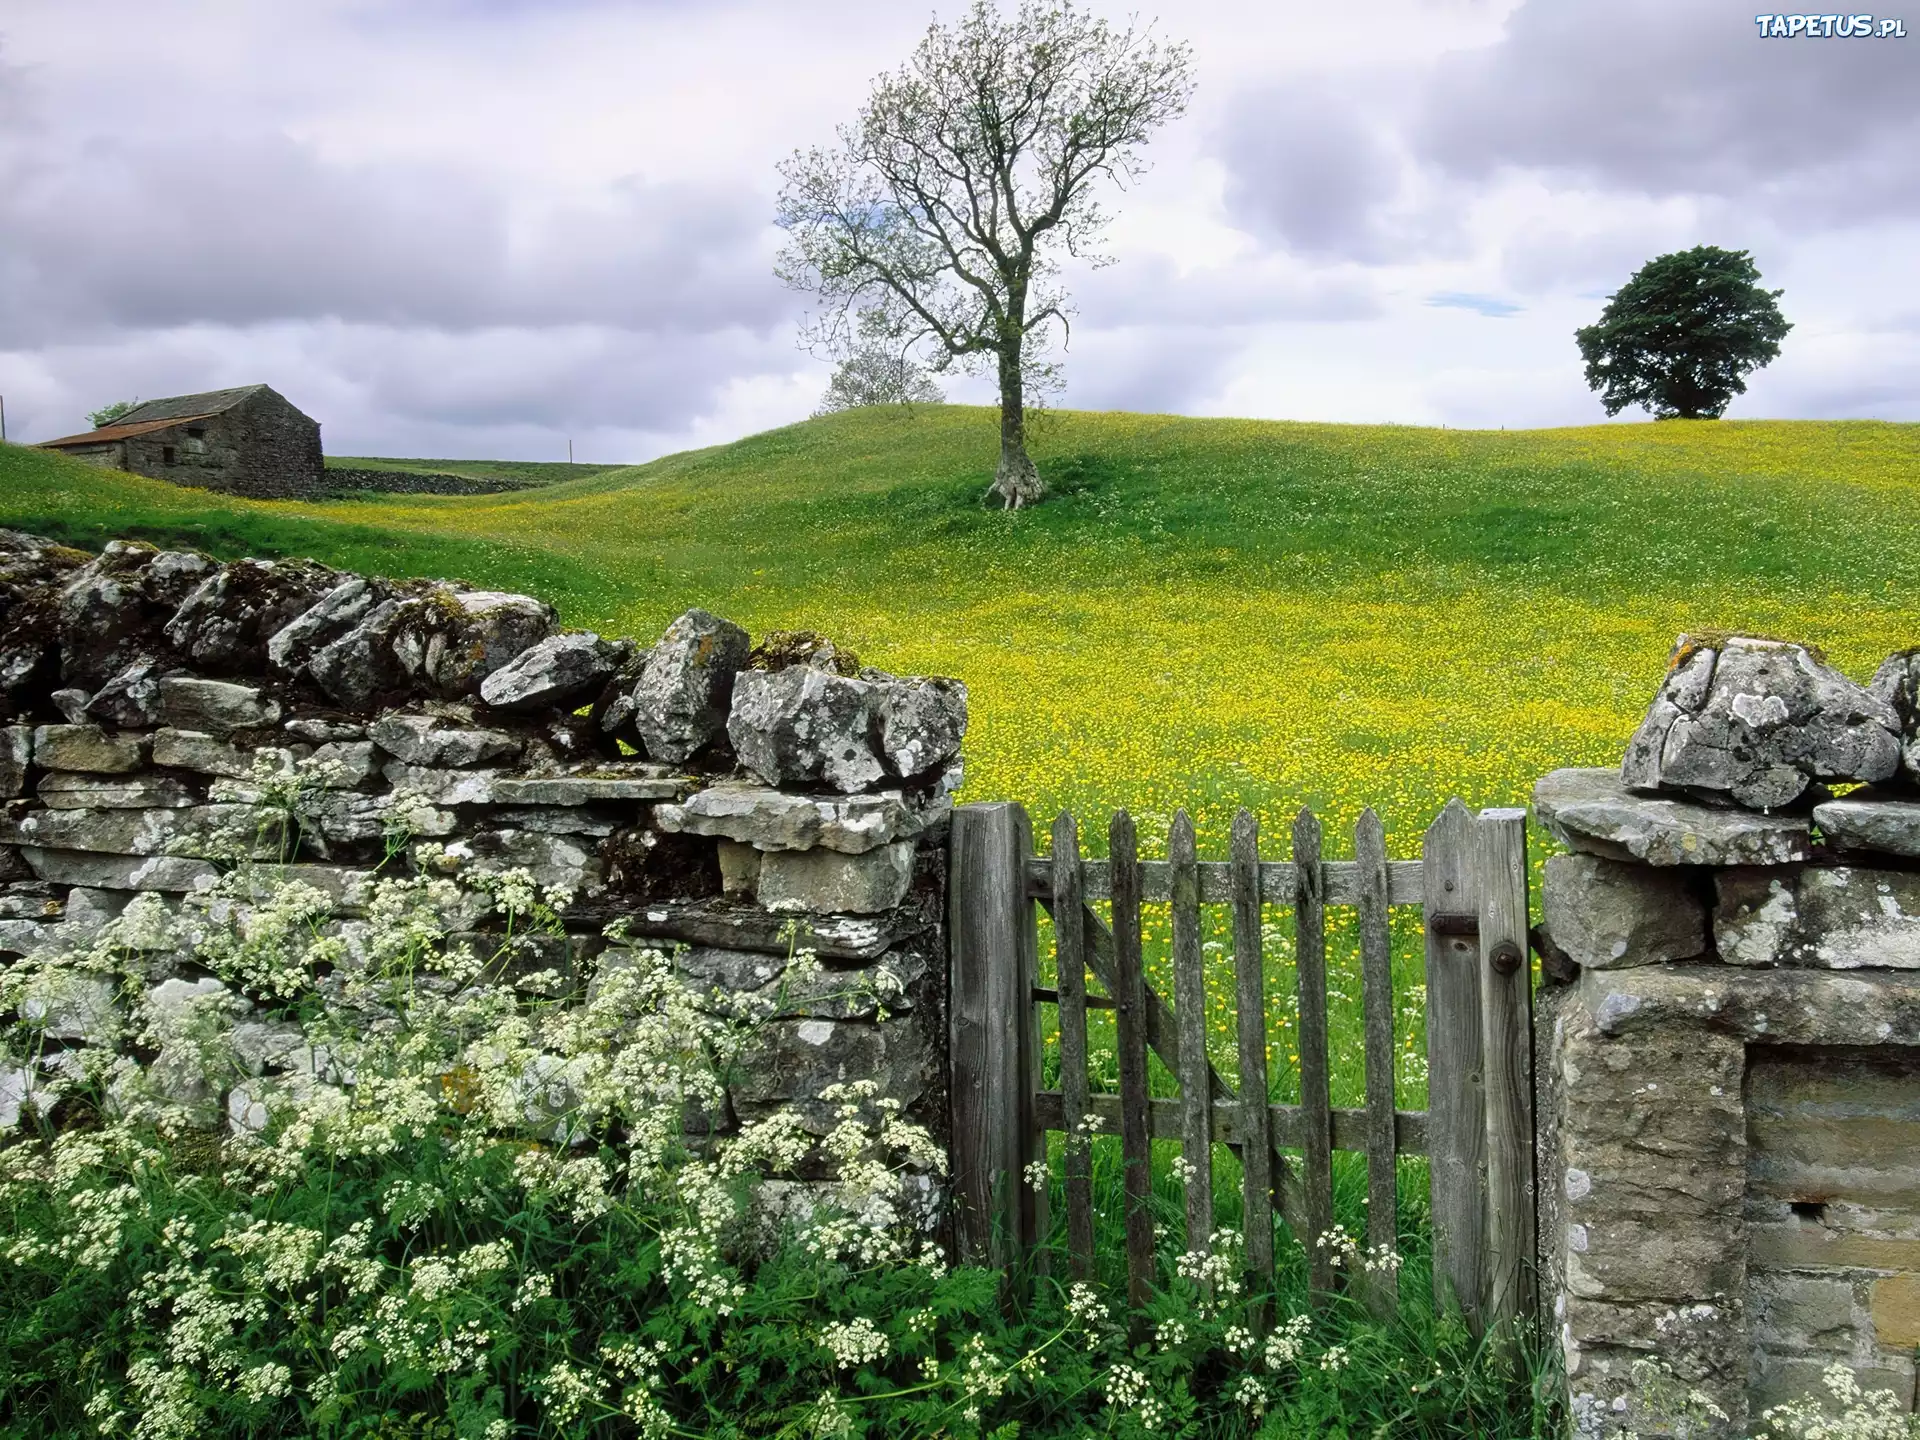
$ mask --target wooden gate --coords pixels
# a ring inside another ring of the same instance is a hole
[[[1460,1305],[1475,1331],[1533,1310],[1534,1208],[1530,979],[1524,809],[1471,811],[1454,799],[1426,831],[1420,860],[1388,861],[1381,821],[1369,810],[1356,827],[1352,861],[1323,861],[1321,823],[1304,809],[1293,824],[1289,860],[1262,860],[1255,817],[1236,815],[1228,862],[1199,862],[1186,812],[1174,817],[1165,860],[1139,860],[1133,821],[1123,811],[1111,819],[1107,859],[1083,859],[1074,817],[1056,819],[1049,856],[1035,857],[1026,810],[1011,803],[961,806],[954,814],[950,859],[952,1155],[957,1244],[964,1261],[1017,1268],[1049,1230],[1047,1186],[1030,1184],[1047,1164],[1049,1131],[1063,1135],[1067,1254],[1075,1279],[1093,1274],[1092,1134],[1121,1135],[1128,1297],[1138,1306],[1158,1277],[1149,1192],[1151,1140],[1178,1141],[1185,1166],[1186,1253],[1208,1253],[1214,1228],[1212,1142],[1225,1142],[1242,1160],[1245,1263],[1257,1285],[1273,1278],[1276,1208],[1310,1258],[1311,1290],[1326,1294],[1336,1283],[1333,1229],[1332,1150],[1367,1155],[1367,1252],[1378,1258],[1395,1253],[1398,1156],[1429,1157],[1436,1302]],[[1329,1083],[1326,940],[1328,907],[1357,907],[1364,1025],[1364,1108],[1333,1109]],[[1396,1109],[1390,909],[1421,906],[1425,938],[1427,1110]],[[1297,983],[1299,1104],[1270,1104],[1263,906],[1292,911]],[[1230,905],[1238,1088],[1229,1085],[1207,1055],[1201,906]],[[1142,902],[1171,902],[1172,1006],[1146,984],[1142,955]],[[1115,1012],[1118,1091],[1090,1088],[1086,1016],[1091,1008]],[[1057,1005],[1060,1088],[1043,1090],[1040,1006]],[[1054,921],[1056,988],[1038,985],[1037,905]],[[1394,1263],[1371,1267],[1366,1300],[1383,1314],[1397,1303]],[[1178,1083],[1176,1098],[1149,1096],[1149,1050]],[[1089,902],[1110,901],[1110,928]]]

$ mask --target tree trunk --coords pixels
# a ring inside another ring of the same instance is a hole
[[[1000,496],[1006,509],[1017,509],[1042,499],[1046,488],[1026,450],[1023,381],[1019,337],[1002,347],[999,357],[999,375],[1001,402],[1001,450],[994,481],[987,494]]]

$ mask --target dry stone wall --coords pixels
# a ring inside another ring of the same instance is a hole
[[[389,817],[401,795],[410,833],[440,842],[445,862],[527,870],[539,884],[571,890],[564,937],[527,936],[525,966],[582,979],[616,919],[638,940],[678,949],[677,969],[695,991],[781,998],[730,1093],[730,1124],[791,1107],[822,1129],[831,1117],[818,1092],[837,1082],[870,1079],[940,1136],[945,1126],[944,834],[960,775],[967,692],[955,681],[897,677],[868,668],[817,635],[770,635],[758,648],[738,625],[692,609],[652,645],[562,629],[552,608],[535,599],[443,582],[381,580],[297,560],[231,562],[120,541],[90,555],[23,534],[0,532],[0,960],[84,942],[140,893],[159,893],[176,912],[207,892],[261,778],[297,768],[321,777],[296,834],[254,835],[294,877],[337,897],[340,923],[353,923],[373,877],[413,863],[389,852]],[[813,949],[825,969],[801,986],[782,985],[794,944]],[[155,964],[155,986],[216,984],[183,962]],[[17,1109],[32,1077],[0,1074],[0,1108]],[[45,1031],[59,1045],[86,1044],[84,1014]],[[265,1046],[255,1067],[270,1074],[278,1063]]]
[[[1742,1434],[1774,1403],[1823,1394],[1822,1373],[1834,1363],[1913,1410],[1920,1311],[1920,799],[1913,655],[1892,656],[1868,686],[1851,681],[1805,647],[1738,636],[1684,641],[1619,770],[1557,770],[1535,787],[1535,814],[1572,852],[1548,860],[1541,903],[1552,984],[1538,994],[1540,1258],[1579,1429],[1585,1434]],[[1707,1393],[1729,1418],[1704,1428],[1655,1407],[1634,1368],[1652,1361]]]

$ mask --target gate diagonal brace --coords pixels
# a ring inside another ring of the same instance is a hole
[[[1151,987],[1147,991],[1146,1032],[1149,1046],[1171,1072],[1179,1074],[1179,1046],[1173,1013]],[[1116,987],[1115,959],[1112,933],[1092,908],[1085,906],[1082,912],[1088,967],[1110,994]],[[1306,1236],[1305,1199],[1295,1167],[1288,1164],[1285,1156],[1276,1146],[1271,1152],[1279,1207],[1283,1218],[1296,1236]],[[1238,1103],[1236,1092],[1208,1061],[1209,1090],[1214,1102]],[[1051,897],[1041,896],[1038,902],[1053,916]],[[1096,1006],[1099,997],[1089,997],[1089,1006]]]

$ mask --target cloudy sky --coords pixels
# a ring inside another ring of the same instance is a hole
[[[924,4],[824,0],[11,0],[0,11],[0,384],[12,439],[38,440],[85,428],[84,412],[107,401],[266,380],[322,422],[330,453],[556,459],[633,461],[803,418],[830,369],[795,344],[804,301],[773,280],[775,162],[851,118],[874,75],[903,61],[932,16]],[[1751,6],[1712,0],[1378,0],[1361,10],[1320,0],[1187,0],[1160,9],[1159,32],[1192,43],[1199,88],[1189,113],[1151,144],[1152,173],[1113,202],[1112,267],[1073,277],[1078,308],[1063,403],[1077,407],[1482,427],[1589,423],[1603,414],[1583,383],[1572,334],[1651,255],[1703,242],[1751,250],[1795,328],[1730,416],[1920,418],[1920,8],[1905,40],[1761,39]],[[977,381],[954,387],[955,399],[989,399]],[[1094,5],[1123,21],[1132,4]]]

